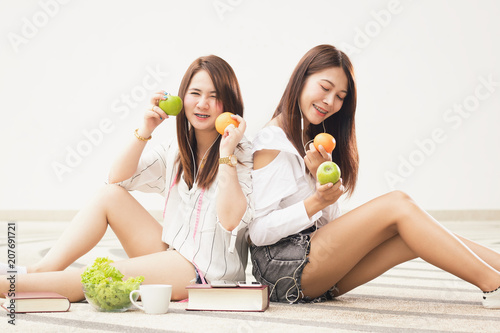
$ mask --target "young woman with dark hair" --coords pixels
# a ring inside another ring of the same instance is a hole
[[[40,262],[26,269],[28,274],[19,274],[16,281],[16,291],[56,291],[74,301],[84,299],[80,278],[81,270],[63,270],[96,245],[104,235],[109,224],[117,236],[130,259],[113,263],[126,277],[144,275],[144,284],[164,283],[173,285],[172,300],[187,298],[186,286],[193,283],[204,283],[214,280],[244,280],[248,249],[245,234],[253,212],[251,197],[252,188],[251,179],[252,160],[249,142],[243,136],[246,126],[243,116],[243,103],[238,82],[232,68],[222,59],[213,55],[196,59],[187,70],[180,85],[179,94],[183,101],[183,107],[177,118],[177,137],[167,143],[142,153],[154,130],[169,117],[158,107],[159,101],[168,98],[164,91],[156,92],[151,99],[151,105],[145,112],[143,121],[111,168],[107,185],[103,188],[89,205],[78,213],[62,236]],[[131,190],[158,193],[166,198],[163,227],[129,194]],[[229,125],[222,136],[215,130],[215,120],[224,110],[234,113],[239,126]],[[6,277],[0,277],[0,293],[8,290]]]
[[[483,305],[488,308],[500,308],[500,254],[492,250],[450,232],[419,207],[408,195],[399,191],[389,192],[341,216],[337,200],[345,193],[351,195],[355,187],[358,169],[358,156],[355,132],[356,86],[352,65],[347,55],[330,45],[319,45],[307,52],[295,69],[271,121],[255,137],[253,143],[254,168],[253,177],[255,205],[255,217],[249,227],[253,273],[258,281],[271,286],[271,300],[284,302],[319,301],[341,295],[373,279],[396,265],[418,257],[475,285],[483,291]],[[342,177],[336,184],[320,185],[316,180],[316,170],[321,163],[331,159],[341,167]],[[317,151],[313,144],[306,145],[317,133],[326,131],[336,138],[337,146],[330,156],[321,145]]]

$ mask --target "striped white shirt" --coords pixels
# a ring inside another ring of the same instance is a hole
[[[231,232],[224,229],[217,217],[216,206],[216,198],[218,191],[219,175],[209,189],[198,188],[195,183],[190,190],[182,177],[178,184],[175,181],[177,168],[174,164],[178,151],[176,138],[169,143],[160,145],[142,155],[136,173],[129,179],[118,184],[130,191],[137,190],[144,192],[158,193],[167,198],[164,215],[162,240],[199,268],[208,281],[219,280],[229,280],[240,281],[245,280],[245,271],[248,254],[248,247],[245,236],[248,225],[253,216],[252,186],[251,173],[253,166],[251,151],[251,143],[244,137],[241,142],[241,149],[236,148],[235,154],[238,159],[237,172],[240,185],[247,200],[247,209],[239,225]]]

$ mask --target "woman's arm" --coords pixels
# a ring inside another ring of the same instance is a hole
[[[316,185],[316,191],[312,194],[307,194],[306,190],[303,198],[297,198],[296,202],[282,208],[281,201],[297,193],[300,189],[292,164],[296,156],[284,155],[275,164],[260,172],[254,172],[254,187],[256,211],[254,219],[249,228],[250,237],[253,243],[260,246],[273,244],[282,238],[312,226],[316,220],[322,216],[322,210],[337,201],[341,194],[340,188],[341,182],[336,184]],[[276,150],[258,150],[254,155],[254,170],[266,167],[281,153]]]
[[[108,178],[108,183],[117,183],[130,178],[136,171],[140,158],[149,138],[157,126],[161,124],[168,117],[158,106],[158,101],[166,99],[162,90],[154,94],[151,98],[151,105],[145,113],[143,122],[140,126],[136,133],[141,138],[133,137],[117,157],[111,167]]]
[[[313,217],[316,219],[310,219],[307,215],[302,201],[282,209],[275,207],[277,209],[260,210],[256,209],[256,215],[249,226],[249,235],[252,243],[258,246],[272,245],[281,239],[312,226],[317,218],[321,217],[321,213]]]
[[[238,226],[246,211],[248,206],[247,198],[243,192],[238,177],[237,168],[226,164],[221,164],[219,167],[219,177],[218,192],[216,202],[217,215],[222,225],[226,230],[231,231]],[[246,123],[241,116],[231,116],[239,122],[239,126],[229,125],[226,129],[220,144],[220,158],[235,154],[236,147],[242,138],[246,127]]]
[[[344,192],[344,188],[342,184],[342,178],[336,184],[329,183],[321,185],[316,181],[316,190],[313,195],[310,196],[304,200],[304,204],[307,214],[310,218],[320,211],[333,204],[337,201]]]

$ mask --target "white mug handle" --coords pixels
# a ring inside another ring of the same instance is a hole
[[[138,293],[140,294],[140,290],[134,290],[130,292],[129,297],[132,304],[138,308],[144,311],[145,311],[144,307],[139,305],[135,302],[133,298],[133,294],[137,292]]]

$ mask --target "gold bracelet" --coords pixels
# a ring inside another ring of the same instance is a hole
[[[139,135],[138,133],[138,129],[137,128],[134,132],[135,137],[140,140],[143,141],[147,141],[151,140],[152,136],[148,137],[150,138],[145,138]]]

